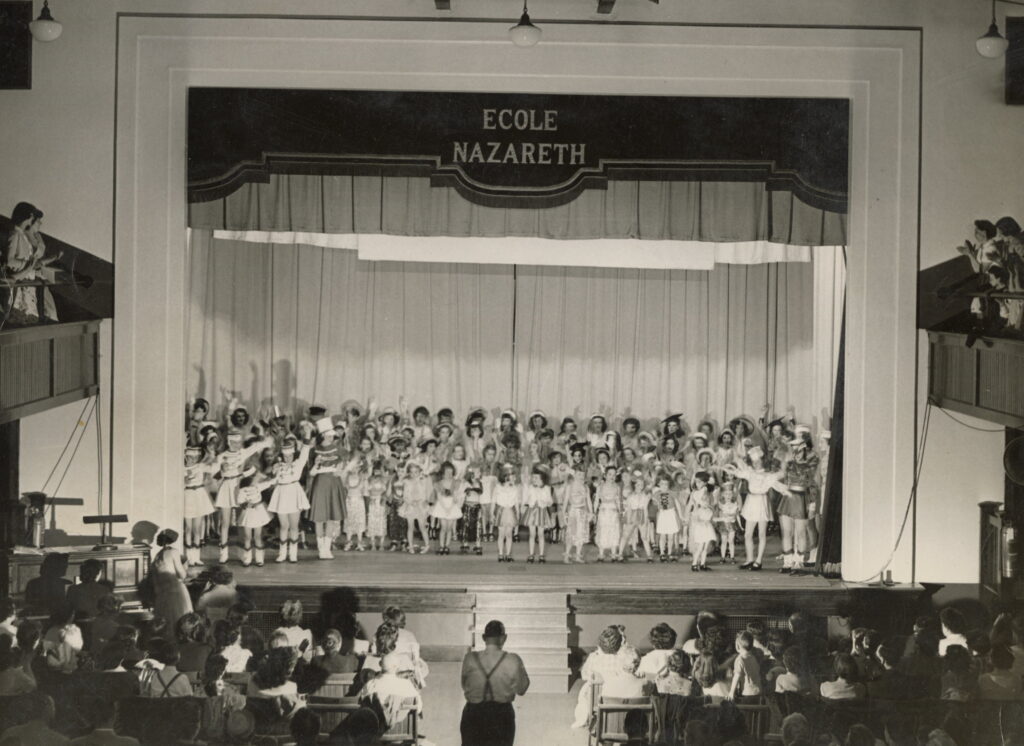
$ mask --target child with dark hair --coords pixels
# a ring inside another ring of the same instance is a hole
[[[119,625],[110,641],[124,645],[124,653],[123,664],[126,669],[131,670],[135,668],[146,658],[146,654],[140,645],[140,637],[138,629],[133,625]]]
[[[89,651],[96,651],[113,638],[118,628],[121,624],[121,614],[122,600],[118,595],[109,594],[99,599],[97,605],[99,614],[93,619],[90,630],[90,643],[88,647]]]
[[[979,698],[989,700],[1020,700],[1024,694],[1021,678],[1012,673],[1014,657],[1008,646],[993,647],[989,655],[989,660],[992,668],[991,672],[982,674],[979,678],[978,684]]]
[[[753,637],[747,630],[736,634],[735,643],[736,656],[733,666],[732,682],[729,694],[729,699],[734,700],[740,697],[760,697],[762,690],[762,673],[757,657],[754,653]]]
[[[81,630],[74,622],[75,611],[69,603],[65,602],[62,606],[54,609],[51,613],[42,641],[45,662],[51,671],[69,674],[77,669],[80,654],[85,646]]]
[[[901,661],[902,653],[901,645],[895,640],[889,640],[876,647],[876,658],[881,668],[879,675],[867,684],[868,696],[873,699],[895,700],[910,699],[921,696],[917,682],[900,671],[898,667]]]
[[[181,617],[175,625],[175,637],[181,657],[178,668],[185,672],[197,672],[203,670],[206,659],[214,649],[209,641],[209,630],[206,620],[194,612],[189,612]]]
[[[979,675],[990,670],[990,664],[989,655],[992,649],[992,645],[988,634],[984,630],[976,629],[970,631],[966,634],[968,650],[972,657],[972,670]]]
[[[710,697],[713,703],[719,703],[729,697],[730,686],[723,676],[722,671],[714,656],[708,652],[701,652],[694,661],[692,671],[693,678],[701,688],[705,696]]]
[[[822,698],[843,700],[856,699],[864,699],[866,692],[864,685],[858,681],[858,671],[856,663],[851,655],[846,653],[840,653],[835,656],[833,669],[837,680],[823,682],[820,686],[820,694]]]
[[[246,671],[253,652],[242,647],[240,643],[240,633],[238,628],[233,626],[225,620],[218,620],[213,627],[213,640],[215,653],[225,659],[228,673],[242,673]]]
[[[317,743],[321,722],[320,716],[315,712],[307,708],[300,708],[291,719],[289,725],[290,732],[297,746],[313,746]]]
[[[778,675],[775,679],[774,691],[778,693],[790,692],[803,693],[812,693],[815,689],[815,682],[809,671],[801,649],[796,646],[789,646],[782,655],[782,662],[785,668],[785,673]]]
[[[949,645],[946,650],[943,663],[943,673],[941,677],[940,699],[965,702],[971,700],[975,695],[977,684],[977,677],[972,675],[972,660],[970,654],[965,646],[957,645]]]
[[[20,657],[14,645],[16,639],[8,635],[0,635],[0,696],[6,697],[34,691],[36,687],[35,679],[27,674],[19,665]]]
[[[690,675],[691,671],[691,664],[689,656],[680,650],[673,650],[667,660],[665,675],[654,680],[659,694],[685,696],[683,697],[697,696],[701,695],[701,688]]]
[[[947,649],[951,646],[960,646],[967,650],[967,642],[966,638],[967,624],[965,617],[957,608],[947,607],[941,611],[939,616],[943,638],[939,641],[938,654],[941,658],[946,655]]]
[[[643,657],[637,670],[637,675],[653,681],[667,675],[667,663],[673,652],[677,637],[675,630],[666,623],[662,622],[651,629],[649,633],[649,639],[653,649]]]
[[[880,633],[874,630],[866,628],[855,628],[851,634],[851,654],[858,668],[859,681],[869,682],[881,675],[881,668],[875,657],[876,650],[881,641]]]

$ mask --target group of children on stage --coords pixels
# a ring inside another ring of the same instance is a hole
[[[365,411],[353,402],[332,418],[323,407],[313,407],[294,425],[277,409],[256,422],[236,399],[227,405],[223,424],[210,420],[210,402],[199,398],[189,404],[185,458],[185,546],[187,562],[200,565],[200,545],[216,523],[221,563],[229,561],[228,530],[235,525],[242,535],[242,564],[264,564],[263,530],[276,515],[280,540],[277,562],[297,562],[304,518],[315,526],[319,558],[328,560],[344,531],[344,550],[401,550],[416,553],[447,555],[457,543],[461,553],[483,554],[482,542],[496,540],[498,561],[513,562],[512,547],[526,528],[529,562],[546,563],[546,544],[564,542],[564,563],[584,562],[584,547],[593,540],[598,550],[597,561],[623,562],[628,555],[675,563],[681,554],[690,554],[692,571],[705,570],[713,546],[723,562],[735,562],[735,537],[742,527],[747,550],[743,569],[761,570],[767,523],[779,513],[785,559],[782,571],[800,573],[805,553],[815,548],[827,431],[815,447],[808,427],[797,425],[792,416],[765,423],[767,410],[759,420],[742,414],[722,429],[706,417],[691,434],[681,414],[671,415],[646,432],[636,417],[626,417],[616,431],[600,413],[581,424],[564,417],[555,433],[543,411],[533,411],[522,425],[518,413],[505,409],[491,425],[484,409],[473,409],[459,427],[450,408],[433,415],[424,407],[379,410],[372,399]]]

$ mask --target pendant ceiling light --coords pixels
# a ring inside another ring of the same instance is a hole
[[[996,21],[995,4],[995,0],[992,0],[992,17],[990,26],[987,33],[977,39],[976,44],[977,51],[981,56],[992,59],[998,58],[1004,55],[1008,46],[1008,41],[1000,33]]]
[[[40,42],[50,42],[55,40],[60,37],[63,29],[61,24],[52,17],[48,5],[48,0],[44,0],[44,3],[38,18],[29,24],[29,29],[34,39]]]
[[[524,0],[524,4],[522,16],[517,24],[509,29],[509,37],[514,44],[519,47],[531,47],[535,45],[539,42],[542,35],[542,31],[530,21],[527,8],[527,4]]]

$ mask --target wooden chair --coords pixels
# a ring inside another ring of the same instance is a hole
[[[334,700],[349,696],[356,679],[356,673],[345,673],[343,674],[331,674],[323,684],[314,692],[309,697],[310,702],[318,701],[322,699],[327,700]]]
[[[595,741],[600,746],[613,743],[626,743],[629,739],[625,729],[626,717],[632,712],[640,712],[644,714],[646,722],[646,743],[653,743],[655,735],[655,716],[654,705],[651,697],[645,697],[624,699],[605,697],[601,697],[597,703]]]
[[[589,711],[588,738],[588,746],[597,746],[596,733],[596,721],[598,705],[600,701],[603,682],[599,680],[591,683]]]
[[[751,742],[760,746],[765,743],[766,736],[771,716],[771,709],[767,703],[759,704],[736,704],[737,709],[743,714],[747,728],[747,732]]]
[[[310,696],[306,707],[320,716],[321,720],[320,732],[329,734],[350,714],[361,707],[357,697],[350,697],[346,696],[333,698],[317,697]]]
[[[406,716],[387,729],[380,738],[379,743],[384,744],[415,744],[418,740],[418,717],[415,698],[406,698],[402,704],[403,709],[407,709]]]

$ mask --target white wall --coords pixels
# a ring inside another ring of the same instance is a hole
[[[922,27],[924,41],[921,266],[942,262],[963,236],[968,222],[976,216],[1024,215],[1015,168],[1004,166],[1024,150],[1022,110],[1002,105],[1002,62],[980,59],[972,42],[987,26],[989,5],[982,0],[863,0],[796,0],[768,3],[757,0],[703,0],[658,4],[622,1],[611,19],[671,23],[803,24]],[[0,161],[11,178],[0,180],[0,210],[7,212],[17,200],[31,200],[47,212],[47,231],[102,257],[111,258],[113,196],[115,40],[118,13],[281,13],[282,4],[268,0],[94,0],[88,4],[55,0],[52,11],[66,26],[60,41],[35,47],[33,91],[0,91]],[[970,582],[976,579],[976,501],[1001,498],[1000,436],[964,430],[938,413],[934,417],[919,495],[918,579],[940,582]],[[23,422],[22,487],[35,490],[50,468],[78,409],[75,405],[29,418]],[[499,37],[515,16],[502,4],[477,0],[453,0],[453,13],[436,13],[428,0],[367,0],[345,4],[344,14],[436,18],[492,18],[499,22],[487,25]],[[550,0],[534,11],[534,20],[599,20],[593,0]],[[95,452],[85,452],[84,444],[61,493],[96,498]],[[298,0],[287,5],[289,13],[330,16],[340,12],[336,1]],[[104,396],[109,400],[109,370],[105,373]],[[105,347],[109,349],[109,330],[105,324]],[[950,526],[968,527],[951,533]]]

